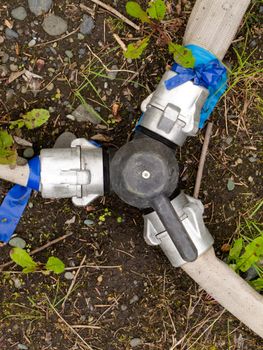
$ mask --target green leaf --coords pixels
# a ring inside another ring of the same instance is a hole
[[[65,265],[64,264],[59,258],[53,257],[49,257],[49,258],[45,266],[48,271],[51,271],[57,274],[59,274],[63,273],[65,269]]]
[[[17,128],[20,129],[25,126],[25,121],[22,119],[17,119],[19,120],[11,121],[9,127],[11,129]]]
[[[241,270],[243,272],[247,271],[249,268],[258,262],[263,258],[263,236],[260,236],[256,238],[245,247],[245,251],[243,255],[238,259],[237,264],[237,269]]]
[[[9,135],[7,131],[0,131],[0,149],[4,149],[9,148],[13,145],[13,139],[11,135]]]
[[[170,42],[168,45],[170,54],[173,54],[173,59],[174,57],[175,62],[182,66],[186,68],[193,68],[195,63],[195,59],[193,55],[192,54],[191,50],[188,49],[181,45],[174,43]]]
[[[25,125],[28,129],[33,129],[41,126],[45,123],[47,122],[50,117],[50,114],[48,110],[44,109],[34,109],[29,112],[28,112],[22,117],[24,121]]]
[[[234,244],[230,250],[229,253],[229,261],[233,261],[232,260],[236,261],[239,257],[241,253],[243,246],[243,240],[244,239],[240,238],[236,240],[235,240]]]
[[[16,164],[17,157],[17,153],[15,149],[0,149],[0,164],[7,165],[12,165]]]
[[[257,279],[249,282],[252,287],[258,291],[263,291],[263,278],[259,278]]]
[[[141,7],[137,2],[129,1],[131,2],[127,2],[126,7],[126,12],[131,16],[135,18],[141,19],[140,20],[144,23],[149,23],[151,22],[147,14]]]
[[[127,51],[124,52],[124,56],[127,58],[135,59],[140,57],[148,45],[149,41],[149,37],[146,38],[137,42],[133,44],[129,44],[127,48]]]
[[[24,268],[23,271],[25,273],[33,272],[36,270],[37,266],[37,264],[32,258],[24,249],[18,248],[13,248],[10,253],[10,256],[11,258],[15,263],[23,268]]]
[[[166,13],[166,8],[165,1],[163,0],[154,0],[150,2],[147,11],[148,15],[153,19],[155,19],[159,21],[161,21],[163,20]]]

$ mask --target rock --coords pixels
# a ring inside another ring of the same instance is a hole
[[[235,187],[235,184],[232,179],[228,179],[227,186],[228,191],[233,191]]]
[[[17,72],[18,70],[18,65],[14,64],[10,64],[10,66],[9,67],[12,72]]]
[[[64,132],[57,138],[55,143],[53,147],[54,148],[70,148],[72,141],[76,139],[76,137],[73,133],[69,132]]]
[[[77,38],[78,36],[78,40],[84,40],[85,37],[82,33],[78,33]]]
[[[37,16],[41,15],[48,12],[52,5],[53,1],[51,0],[28,0],[28,5],[30,9],[31,12],[33,13]]]
[[[13,39],[17,39],[19,37],[18,33],[11,29],[7,28],[5,30],[5,34],[6,38],[11,40]]]
[[[87,227],[88,226],[94,225],[94,221],[87,219],[84,221],[84,223]]]
[[[22,282],[17,278],[15,278],[11,279],[13,280],[14,285],[16,289],[20,289],[22,286]]]
[[[93,18],[85,14],[83,16],[83,20],[80,26],[80,33],[82,33],[84,35],[91,34],[91,33],[95,26]]]
[[[52,36],[57,36],[62,34],[66,32],[67,30],[67,22],[63,19],[60,17],[53,14],[46,16],[45,18],[42,25],[43,28],[46,33]]]
[[[26,148],[23,153],[23,157],[29,159],[33,157],[34,155],[34,150],[31,148]]]
[[[32,209],[34,205],[32,204],[34,203],[30,202],[29,201],[28,206],[31,210]]]
[[[117,76],[118,72],[115,70],[118,70],[118,66],[117,65],[113,65],[111,68],[111,70],[114,70],[109,72],[108,73],[108,78],[111,80],[115,80]]]
[[[233,137],[232,136],[228,136],[225,140],[225,142],[228,146],[229,145],[232,143],[233,139]]]
[[[1,58],[3,64],[7,63],[9,59],[9,55],[7,53],[3,53],[3,54]]]
[[[32,47],[36,45],[36,39],[32,39],[28,44],[28,47]]]
[[[129,308],[125,305],[121,305],[121,310],[123,311],[125,311]]]
[[[19,166],[23,166],[27,164],[28,163],[26,159],[23,158],[18,156],[16,162],[17,165]]]
[[[0,77],[3,78],[7,76],[9,72],[7,66],[5,65],[0,65]]]
[[[136,295],[134,295],[130,300],[130,304],[132,304],[138,301],[139,299],[140,298]]]
[[[248,158],[249,162],[253,163],[257,161],[257,160],[256,156],[251,156]]]
[[[17,346],[19,350],[28,350],[28,347],[26,345],[22,344],[19,343]]]
[[[142,345],[142,340],[139,338],[133,338],[132,340],[131,338],[130,345],[132,348]]]
[[[73,54],[71,50],[66,50],[65,53],[68,58],[71,59],[73,58]]]
[[[80,105],[71,113],[71,117],[72,115],[76,121],[81,122],[90,122],[96,125],[97,124],[99,124],[101,119],[100,115],[97,113],[91,105],[85,104],[85,107],[84,105]]]
[[[9,242],[9,245],[13,247],[15,247],[23,249],[25,248],[26,244],[25,240],[21,239],[23,238],[17,237],[12,238]]]
[[[11,11],[11,15],[14,19],[22,21],[27,17],[27,13],[24,7],[20,6],[16,8]]]
[[[70,280],[74,279],[74,274],[70,272],[66,272],[64,275],[65,279]]]

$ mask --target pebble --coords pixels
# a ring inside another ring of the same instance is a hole
[[[233,139],[233,137],[232,136],[228,136],[225,140],[226,144],[229,145],[232,143]]]
[[[13,280],[14,285],[16,289],[20,289],[22,286],[22,282],[17,278],[15,278],[11,279]]]
[[[48,12],[52,5],[53,1],[51,0],[28,0],[28,5],[30,9],[31,12],[33,13],[37,16],[41,15]]]
[[[31,148],[26,148],[23,153],[23,157],[29,159],[33,157],[34,155],[34,150]]]
[[[129,308],[125,305],[121,305],[121,310],[123,311],[125,311]]]
[[[94,225],[94,221],[87,219],[84,221],[84,223],[87,227],[88,226]]]
[[[64,275],[65,279],[70,280],[74,279],[74,274],[71,272],[66,272]]]
[[[36,39],[32,39],[28,44],[28,47],[32,47],[36,45]]]
[[[0,36],[0,44],[4,43],[4,39],[5,40],[3,36]]]
[[[227,186],[228,191],[233,191],[235,187],[235,184],[232,179],[228,179]]]
[[[6,65],[0,65],[0,77],[2,77],[2,78],[7,76],[8,74],[8,69]]]
[[[80,26],[80,33],[82,33],[84,35],[91,34],[91,33],[95,26],[93,18],[89,16],[86,14],[83,15],[83,20]]]
[[[131,338],[130,345],[132,348],[142,345],[142,340],[139,338],[133,338],[132,340]]]
[[[47,91],[52,91],[54,88],[54,82],[53,84],[52,82],[48,84],[46,88]]]
[[[7,28],[5,30],[5,34],[6,38],[11,40],[13,39],[17,39],[19,37],[18,33],[11,29]]]
[[[251,184],[254,180],[252,176],[249,176],[248,179],[248,180]]]
[[[132,304],[138,301],[139,299],[140,298],[136,295],[134,295],[130,300],[130,304]]]
[[[57,36],[62,34],[66,32],[68,26],[66,21],[60,17],[53,14],[51,14],[46,17],[45,18],[42,25],[43,28],[46,33],[52,36]]]
[[[18,70],[18,66],[14,64],[10,64],[10,66],[9,66],[11,71],[13,72],[17,72]]]
[[[18,345],[18,349],[21,350],[28,350],[28,347],[26,345],[22,344],[19,343]]]
[[[3,54],[1,58],[3,64],[7,63],[9,59],[9,55],[7,53],[3,53]]]
[[[84,40],[85,37],[82,33],[78,33],[77,37],[79,41],[80,40]]]
[[[79,122],[90,122],[96,125],[100,123],[100,117],[99,115],[94,109],[91,105],[86,104],[85,106],[83,105],[79,105],[71,114],[75,120]],[[67,117],[70,119],[68,115]]]
[[[14,19],[22,21],[27,17],[27,13],[24,7],[20,6],[16,8],[11,11],[11,15]]]
[[[11,238],[10,242],[9,240],[9,245],[13,247],[15,247],[23,249],[26,247],[26,243],[25,240],[19,237],[13,237],[15,238]]]
[[[111,80],[115,80],[117,76],[118,72],[117,71],[113,72],[109,71],[111,72],[108,72],[108,78]],[[111,68],[111,70],[118,70],[118,66],[117,65],[113,65]]]
[[[257,161],[257,160],[255,156],[252,156],[248,158],[249,162],[253,163]]]
[[[57,138],[55,143],[53,147],[54,148],[70,148],[71,146],[72,141],[76,139],[76,137],[73,133],[69,132],[64,132]]]
[[[73,58],[73,54],[71,50],[66,50],[65,53],[68,58],[71,59]]]
[[[33,208],[33,204],[34,203],[30,202],[29,201],[28,206],[31,210]]]

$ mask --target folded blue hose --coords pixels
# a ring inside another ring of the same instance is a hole
[[[205,122],[209,117],[220,98],[224,93],[227,87],[227,71],[223,64],[210,52],[203,48],[196,45],[187,45],[186,48],[190,49],[195,59],[195,63],[194,68],[185,68],[175,63],[170,69],[178,74],[172,78],[165,81],[165,85],[168,90],[170,90],[188,81],[192,81],[196,85],[202,86],[209,90],[209,95],[201,111],[199,127],[202,128]]]
[[[25,187],[18,185],[13,186],[6,196],[2,203],[0,207],[0,241],[7,243],[10,239],[14,232],[28,203],[32,190],[39,190],[40,182],[40,164],[39,157],[35,157],[29,161],[30,174],[28,180],[27,187]]]

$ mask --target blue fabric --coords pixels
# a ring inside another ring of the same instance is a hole
[[[209,95],[201,111],[199,127],[202,128],[212,112],[218,101],[225,91],[227,86],[227,72],[224,66],[213,54],[201,47],[194,45],[188,45],[187,48],[191,50],[193,55],[195,58],[195,63],[194,68],[185,68],[175,63],[170,69],[178,74],[172,78],[165,81],[165,85],[168,90],[170,90],[188,81],[192,81],[196,85],[202,86],[209,90]]]
[[[30,173],[28,181],[27,187],[25,187],[18,185],[13,186],[6,196],[2,203],[0,207],[0,241],[7,243],[10,239],[14,232],[29,201],[32,190],[39,190],[40,180],[40,164],[39,157],[35,157],[29,161]]]

